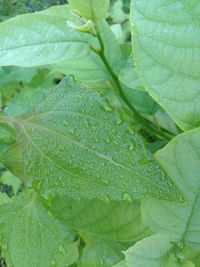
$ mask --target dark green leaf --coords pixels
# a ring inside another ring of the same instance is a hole
[[[110,105],[93,91],[85,89],[81,89],[71,81],[65,81],[37,107],[33,113],[27,114],[13,118],[18,134],[18,140],[23,153],[26,173],[30,184],[37,178],[41,191],[45,195],[58,193],[67,195],[77,199],[81,198],[96,199],[128,200],[151,197],[165,199],[180,199],[175,188],[168,179],[158,164],[152,156],[147,150],[141,137],[128,125],[123,120],[116,111],[112,109]]]

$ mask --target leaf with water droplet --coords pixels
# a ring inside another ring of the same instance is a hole
[[[41,179],[40,189],[43,196],[47,197],[49,193],[67,195],[76,199],[84,198],[89,199],[99,199],[104,200],[108,197],[112,200],[121,200],[124,192],[128,193],[132,199],[144,198],[148,197],[162,199],[178,199],[180,198],[175,187],[170,182],[166,176],[163,182],[163,170],[158,168],[158,164],[151,154],[147,150],[141,137],[124,122],[116,125],[117,112],[111,108],[102,109],[106,102],[95,91],[84,88],[80,88],[70,79],[64,79],[62,83],[36,108],[34,112],[18,116],[13,119],[16,127],[19,142],[23,155],[26,173],[29,184],[36,179]],[[65,127],[67,121],[70,125]]]
[[[38,194],[34,192],[28,192],[12,198],[3,203],[0,204],[0,223],[4,225],[1,229],[2,238],[1,242],[3,245],[3,250],[8,266],[22,267],[35,266],[46,267],[51,266],[51,262],[54,256],[59,250],[59,245],[64,243],[64,236],[66,235],[60,224],[57,220],[53,218],[46,208],[44,207]]]

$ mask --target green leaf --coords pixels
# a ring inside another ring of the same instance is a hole
[[[129,18],[129,15],[124,12],[123,7],[123,1],[121,0],[116,0],[113,5],[111,9],[111,14],[110,14],[113,21],[116,23],[116,22],[121,23],[125,20]]]
[[[128,87],[132,89],[136,89],[138,90],[145,91],[145,89],[142,84],[138,78],[138,76],[135,70],[135,68],[131,67],[126,67],[121,70],[120,71],[118,77],[120,81],[121,82]]]
[[[99,56],[91,50],[89,52],[85,49],[85,53],[80,55],[73,59],[57,63],[52,66],[56,69],[67,75],[74,75],[76,80],[81,82],[91,87],[94,86],[94,82],[100,89],[105,88],[103,89],[111,87],[110,80],[109,82],[110,76],[104,64]],[[120,67],[121,53],[119,45],[114,35],[110,29],[109,26],[105,20],[101,20],[98,24],[99,29],[104,46],[104,51],[107,59],[115,71],[118,71]],[[71,17],[72,21],[75,21],[74,17]],[[88,36],[88,40],[90,39]]]
[[[189,260],[193,262],[195,267],[200,266],[200,250],[198,250],[192,249],[186,246],[185,246],[183,250],[181,252],[181,257],[187,260]]]
[[[139,74],[149,92],[152,96],[170,115],[173,119],[183,130],[187,130],[196,127],[200,125],[199,115],[200,111],[200,56],[199,52],[200,48],[200,23],[199,19],[200,13],[199,4],[199,0],[195,0],[189,1],[185,0],[181,1],[173,0],[136,0],[132,2],[132,29],[134,56]]]
[[[189,246],[200,249],[200,219],[199,215],[200,195],[199,191],[200,185],[200,179],[199,175],[200,169],[200,146],[199,142],[200,136],[200,130],[199,128],[180,135],[175,138],[163,149],[156,153],[156,157],[168,175],[170,176],[174,183],[179,189],[186,202],[182,204],[173,202],[150,200],[144,201],[144,223],[148,225],[152,230],[154,232],[167,234],[172,241],[180,241]]]
[[[76,199],[85,198],[90,199],[95,198],[97,199],[128,200],[151,197],[165,199],[181,199],[175,188],[167,178],[158,164],[152,156],[147,150],[141,137],[130,126],[125,123],[116,110],[113,110],[109,103],[96,94],[93,90],[82,89],[75,85],[71,78],[68,81],[64,80],[62,84],[49,95],[32,113],[13,118],[18,134],[18,141],[23,152],[26,173],[30,185],[36,178],[38,180],[41,192],[45,195],[58,193],[67,195]]]
[[[42,87],[44,88],[37,87],[39,88],[29,88],[31,87],[27,88],[18,94],[12,99],[11,99],[7,105],[7,106],[4,111],[4,114],[7,116],[17,116],[26,112],[30,110],[34,109],[34,106],[37,106],[41,101],[45,99],[45,98],[50,92],[50,90],[51,88],[46,87],[48,88]],[[30,99],[32,100],[30,101],[26,101]],[[51,87],[55,87],[55,84],[54,86]]]
[[[65,267],[70,265],[70,266],[74,263],[78,261],[79,255],[78,242],[76,241],[77,242],[70,243],[60,247],[60,251],[59,252],[54,258],[53,262],[55,266],[61,267]]]
[[[169,254],[170,254],[171,245],[167,236],[163,235],[155,235],[148,237],[140,241],[135,245],[124,252],[126,261],[128,267],[165,267],[169,266],[172,267],[176,265],[168,265],[172,262],[176,260],[172,258],[171,258]]]
[[[123,88],[124,93],[129,100],[133,105],[139,113],[143,114],[144,116],[151,115],[155,114],[158,108],[158,106],[156,102],[151,98],[147,92],[143,91],[141,91],[129,88],[125,86]]]
[[[36,68],[25,68],[13,67],[9,67],[12,68],[8,71],[2,68],[0,71],[0,84],[5,84],[14,81],[19,81],[28,83],[31,82],[31,81],[35,74],[36,76]]]
[[[86,19],[90,19],[94,21],[97,21],[103,18],[105,18],[109,5],[110,0],[100,0],[102,1],[96,0],[70,0],[68,1],[72,9],[74,9],[81,13]]]
[[[7,169],[8,169],[15,175],[23,180],[25,175],[24,172],[24,167],[23,163],[22,154],[19,147],[18,143],[15,143],[5,148],[0,154],[0,160],[4,165]]]
[[[15,142],[16,138],[16,134],[15,130],[11,124],[6,122],[0,121],[0,141],[6,144],[13,144],[11,143]]]
[[[120,202],[114,201],[110,202],[106,202],[94,200],[85,200],[77,201],[73,199],[66,197],[62,197],[57,195],[50,203],[48,208],[52,213],[55,217],[67,225],[84,232],[94,234],[104,238],[120,241],[127,241],[138,240],[148,235],[149,233],[148,229],[144,227],[141,221],[141,208],[139,200],[132,203]]]
[[[28,67],[55,63],[66,60],[70,60],[89,52],[89,45],[87,44],[86,37],[83,33],[78,32],[68,27],[64,18],[52,15],[36,13],[35,14],[21,15],[4,22],[0,24],[0,30],[1,34],[0,39],[0,50],[1,56],[0,61],[0,65],[15,65],[23,67]]]
[[[21,182],[19,178],[14,175],[9,171],[5,171],[0,178],[0,182],[6,185],[11,186],[12,186],[14,194],[16,195],[21,185]]]
[[[110,64],[111,67],[116,71],[118,71],[120,67],[121,56],[121,52],[119,44],[115,36],[111,30],[108,24],[105,20],[100,20],[102,21],[98,22],[98,27],[104,46],[104,52],[107,59]]]
[[[44,267],[51,266],[51,262],[54,256],[59,249],[59,245],[62,244],[63,237],[60,228],[55,220],[42,205],[37,194],[35,193],[29,196],[20,196],[17,198],[12,198],[9,203],[0,205],[0,221],[2,225],[1,228],[3,253],[9,266],[12,265],[16,267]]]
[[[87,238],[86,241],[86,245],[83,250],[79,263],[78,263],[80,267],[112,267],[114,263],[115,264],[122,260],[124,256],[121,251],[127,248],[126,244],[121,243],[121,244],[110,240],[106,240],[91,236],[89,236],[90,240],[89,241],[91,242],[87,243]],[[85,237],[88,238],[88,236]]]
[[[124,261],[122,261],[115,265],[112,266],[114,267],[128,267],[127,263],[124,259]]]

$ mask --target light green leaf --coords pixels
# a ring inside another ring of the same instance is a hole
[[[166,111],[162,109],[162,108],[157,105],[157,110],[153,117],[149,117],[149,121],[150,120],[161,127],[161,128],[165,129],[170,132],[176,134],[174,135],[178,135],[181,132],[178,129],[177,125],[174,122],[166,112]]]
[[[94,83],[97,83],[101,89],[103,88],[107,88],[111,87],[109,79],[111,78],[103,62],[99,56],[91,50],[88,52],[86,49],[85,52],[73,59],[57,63],[53,65],[53,68],[62,72],[67,75],[74,75],[75,79],[87,85],[93,86]],[[104,52],[107,59],[110,64],[113,68],[116,72],[120,67],[121,53],[119,45],[114,35],[110,29],[106,21],[101,20],[98,24],[99,29],[104,46]],[[100,82],[104,82],[103,84]],[[71,19],[74,20],[74,18]]]
[[[102,1],[96,0],[70,0],[68,1],[72,9],[74,9],[81,13],[86,19],[90,19],[94,21],[97,21],[105,17],[109,6],[110,0],[100,0]]]
[[[15,65],[23,67],[27,67],[50,64],[79,57],[89,51],[89,46],[87,43],[84,33],[80,33],[67,26],[66,21],[64,18],[52,15],[36,13],[35,14],[21,15],[4,22],[0,24],[0,30],[1,34],[0,39],[0,50],[1,56],[0,61],[0,65]]]
[[[199,175],[200,169],[200,130],[199,128],[180,135],[172,140],[165,148],[156,153],[156,157],[166,172],[168,174],[179,189],[183,196],[186,202],[182,204],[173,202],[150,200],[144,201],[144,223],[148,225],[154,232],[163,233],[167,234],[172,241],[180,241],[189,246],[200,249],[200,218],[199,214],[200,200],[200,195],[199,191],[200,185],[200,179]]]
[[[155,235],[148,237],[140,241],[135,245],[124,252],[126,261],[128,267],[165,267],[169,266],[172,267],[175,265],[169,265],[170,263],[174,261],[174,259],[171,259],[170,254],[171,245],[167,236],[163,235]]]
[[[62,18],[66,20],[71,19],[72,15],[74,18],[73,13],[69,5],[59,5],[57,6],[52,6],[46,9],[39,12],[41,14],[45,14],[51,16],[56,16]]]
[[[114,1],[114,3],[111,9],[111,14],[110,14],[113,21],[116,23],[116,22],[121,23],[125,20],[129,18],[129,15],[124,12],[123,9],[123,1],[121,0],[116,0],[118,1]]]
[[[108,88],[110,87],[110,83],[108,82],[109,76],[109,74],[106,69],[102,61],[99,56],[92,51],[93,50],[89,51],[85,50],[85,53],[83,50],[82,52],[78,57],[63,61],[52,65],[52,68],[56,70],[61,72],[66,75],[70,75],[74,76],[76,80],[81,82],[92,87],[95,82],[101,88]],[[102,83],[103,85],[100,84]]]
[[[83,250],[79,263],[78,263],[80,267],[112,267],[114,263],[115,264],[121,261],[124,257],[124,256],[121,251],[127,248],[126,244],[121,243],[121,244],[110,240],[106,240],[91,236],[92,240],[91,238],[89,245],[86,238],[86,245],[84,249]]]
[[[135,70],[135,68],[131,67],[126,67],[121,70],[120,71],[118,77],[121,82],[128,87],[132,89],[136,89],[138,90],[145,91],[145,89],[142,84],[138,78],[138,76]]]
[[[200,21],[199,19],[200,15],[199,0],[194,0],[190,1],[186,0],[179,1],[175,0],[134,0],[131,5],[132,11],[132,29],[134,56],[138,70],[139,75],[145,84],[147,89],[152,96],[170,115],[173,119],[183,130],[187,130],[196,127],[200,125],[199,115],[200,111]]]
[[[62,244],[63,237],[59,227],[54,219],[42,205],[38,196],[34,192],[30,197],[22,196],[10,199],[9,203],[0,205],[0,221],[2,225],[1,229],[2,239],[1,241],[3,249],[3,253],[9,266],[20,267],[44,267],[51,266],[51,262],[53,257],[59,249],[59,245]]]
[[[6,185],[11,186],[12,186],[14,194],[16,195],[21,185],[21,182],[19,178],[14,175],[9,171],[8,170],[4,172],[3,172],[2,176],[0,178],[0,182]]]
[[[79,89],[70,78],[68,81],[64,80],[62,84],[56,89],[32,112],[12,119],[16,127],[18,134],[18,140],[23,153],[26,173],[30,184],[37,178],[41,191],[45,196],[56,193],[68,195],[76,199],[83,198],[91,199],[94,198],[98,199],[127,200],[131,201],[132,199],[152,197],[162,199],[181,199],[175,188],[167,178],[158,164],[152,156],[147,150],[142,139],[131,126],[127,125],[117,111],[112,109],[109,103],[96,94],[93,90]]]
[[[132,203],[120,202],[105,202],[94,200],[85,200],[77,201],[73,199],[65,197],[61,197],[57,195],[50,203],[48,208],[49,208],[53,215],[67,225],[84,232],[91,233],[100,236],[100,237],[120,241],[127,241],[138,240],[148,235],[149,233],[148,229],[142,225],[141,218],[141,208],[139,200]]]
[[[120,47],[118,42],[115,36],[111,30],[108,24],[105,20],[100,20],[102,21],[98,22],[99,31],[101,35],[102,40],[104,44],[104,52],[106,57],[110,64],[113,69],[117,71],[120,67],[121,55]]]
[[[18,94],[12,99],[9,102],[7,106],[4,111],[4,114],[7,116],[17,116],[32,109],[34,109],[34,106],[36,106],[43,100],[44,100],[47,95],[51,92],[50,88],[39,88],[41,87],[35,88],[29,88],[31,87],[27,88]]]
[[[8,71],[2,68],[1,70],[0,68],[0,84],[5,84],[14,81],[19,81],[28,83],[31,82],[31,81],[35,74],[36,76],[36,68],[26,68],[12,67],[8,67],[11,69]]]

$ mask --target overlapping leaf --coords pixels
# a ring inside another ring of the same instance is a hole
[[[158,164],[152,156],[146,149],[142,139],[131,127],[127,125],[115,110],[104,100],[91,90],[83,89],[78,88],[71,80],[66,83],[66,79],[61,85],[48,96],[42,104],[37,107],[33,113],[20,116],[13,119],[18,133],[18,140],[22,150],[29,184],[37,182],[41,190],[45,195],[57,193],[66,195],[76,198],[98,199],[127,200],[150,197],[165,199],[179,199],[177,191],[167,178]]]
[[[44,14],[39,14],[35,14],[21,15],[0,24],[1,37],[0,38],[0,53],[1,51],[0,65],[15,65],[25,67],[56,63],[63,60],[75,58],[81,54],[85,53],[85,50],[89,49],[85,39],[84,39],[83,35],[68,27],[64,19],[56,16],[51,16]]]
[[[74,9],[80,12],[85,18],[90,19],[95,21],[104,18],[106,15],[106,13],[108,9],[110,0],[100,0],[102,1],[96,0],[83,0],[85,1],[79,0],[69,0],[69,3],[72,9]]]
[[[166,266],[173,267],[178,266],[180,265],[175,265],[175,257],[170,257],[170,250],[172,245],[170,244],[169,239],[167,236],[163,235],[155,235],[148,237],[138,242],[137,244],[125,251],[126,261],[127,266],[130,267],[162,267]]]
[[[199,0],[190,1],[186,0],[179,1],[175,0],[136,0],[132,2],[132,28],[134,56],[140,77],[143,81],[147,89],[156,101],[161,104],[182,129],[187,130],[199,126],[200,122],[199,118],[200,108],[200,18],[200,5]]]
[[[0,208],[0,213],[1,233],[2,238],[1,243],[3,248],[3,252],[6,258],[8,264],[17,267],[44,267],[51,266],[51,262],[54,256],[59,249],[59,245],[61,245],[64,237],[63,237],[62,233],[55,220],[42,205],[37,194],[34,194],[29,197],[27,196],[15,198],[4,203],[1,203]]]
[[[177,137],[164,148],[158,152],[157,151],[156,157],[177,186],[181,192],[186,202],[183,204],[172,202],[148,200],[144,202],[144,216],[145,224],[148,224],[153,231],[166,234],[174,241],[181,241],[191,247],[200,249],[200,218],[199,214],[200,208],[200,178],[199,174],[200,170],[200,128],[188,132]]]
[[[141,221],[141,206],[139,201],[135,201],[132,203],[120,202],[114,201],[107,203],[101,201],[93,200],[85,200],[77,201],[66,197],[62,197],[56,196],[51,203],[49,208],[53,215],[67,225],[84,232],[95,234],[104,238],[120,241],[127,241],[138,240],[150,234],[148,228],[143,225]]]

